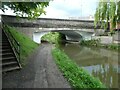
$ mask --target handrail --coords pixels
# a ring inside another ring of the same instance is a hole
[[[18,41],[17,41],[9,30],[8,28],[6,32],[6,30],[3,30],[7,37],[10,43],[13,50],[18,61],[19,63],[20,61],[20,45]],[[19,66],[21,67],[20,63]],[[4,22],[3,24],[5,25]],[[7,33],[7,31],[8,31],[8,32]]]

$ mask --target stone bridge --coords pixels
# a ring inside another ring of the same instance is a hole
[[[62,34],[66,35],[66,39],[69,40],[81,41],[79,40],[83,39],[87,40],[92,38],[90,37],[95,34],[103,33],[105,31],[99,27],[101,26],[99,24],[95,29],[94,26],[94,21],[84,20],[77,20],[61,19],[45,18],[40,18],[33,20],[29,20],[25,17],[20,18],[16,18],[15,16],[2,15],[1,17],[2,21],[3,22],[8,25],[16,27],[17,29],[18,30],[23,33],[30,37],[33,40],[38,43],[40,43],[40,39],[41,37],[49,32],[58,32]]]

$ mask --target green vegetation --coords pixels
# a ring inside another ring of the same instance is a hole
[[[29,38],[23,34],[17,31],[16,28],[8,26],[5,26],[4,31],[5,29],[8,33],[8,29],[9,30],[16,40],[19,42],[20,46],[20,52],[21,56],[20,59],[21,57],[20,62],[23,67],[27,62],[26,59],[29,54],[37,47],[39,47],[37,46],[39,45],[34,42]]]
[[[115,28],[117,23],[119,23],[120,19],[120,1],[113,0],[109,0],[105,2],[104,0],[99,0],[99,2],[98,6],[96,10],[95,16],[95,20],[94,23],[95,21],[95,26],[97,26],[97,24],[101,22],[102,23],[102,27],[106,28],[105,29],[109,27],[108,22],[110,22],[110,27],[111,31]]]
[[[49,33],[45,35],[40,39],[43,40],[47,41],[51,43],[55,43],[56,45],[60,42],[60,38],[61,38],[59,33],[57,32],[49,32]]]
[[[16,15],[22,17],[24,16],[25,18],[25,16],[29,18],[38,18],[41,14],[45,14],[46,13],[44,9],[46,7],[49,5],[49,2],[37,2],[33,1],[32,3],[32,0],[27,0],[27,2],[13,2],[13,0],[9,0],[8,2],[2,2],[0,9],[4,12],[5,12],[5,10],[9,8],[13,10]],[[6,8],[7,5],[8,8]]]
[[[116,44],[112,44],[106,45],[108,44],[104,45],[106,44],[101,44],[99,39],[97,40],[86,40],[88,41],[82,40],[80,43],[80,45],[90,46],[101,47],[113,50],[118,51],[120,51],[120,45]]]
[[[120,45],[116,44],[111,44],[109,45],[103,45],[99,46],[102,47],[113,50],[118,51],[120,51]]]
[[[88,41],[82,40],[80,43],[80,45],[93,46],[99,46],[100,44],[100,40],[99,39],[97,40],[92,39],[94,40],[86,40]]]
[[[95,78],[82,68],[81,68],[78,66],[77,65],[74,61],[70,60],[70,58],[62,51],[56,48],[52,50],[52,54],[55,59],[56,63],[61,71],[63,72],[63,74],[67,79],[70,83],[72,87],[76,89],[79,88],[105,88],[105,86],[98,80],[100,79]]]

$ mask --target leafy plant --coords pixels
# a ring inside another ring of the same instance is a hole
[[[60,42],[61,36],[58,32],[49,32],[49,33],[45,35],[40,39],[43,40],[47,41],[51,43],[55,43],[56,45]]]
[[[93,46],[99,46],[100,44],[100,40],[99,39],[93,40],[95,39],[91,40],[86,40],[88,41],[82,40],[80,43],[80,45]]]
[[[16,15],[21,17],[25,16],[29,18],[36,18],[40,16],[41,14],[45,14],[46,13],[44,9],[46,7],[49,5],[49,2],[34,2],[36,1],[32,2],[30,1],[32,0],[26,0],[29,2],[13,2],[10,0],[8,1],[10,2],[2,2],[2,6],[0,8],[4,13],[6,9],[9,9],[7,8],[6,7],[6,6],[13,10]]]

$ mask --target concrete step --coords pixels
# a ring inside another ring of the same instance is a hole
[[[7,37],[5,36],[3,37],[2,35],[2,40],[7,40]]]
[[[2,34],[2,38],[6,38],[6,35]]]
[[[13,51],[10,49],[0,49],[0,53],[9,53]]]
[[[14,64],[10,65],[6,67],[2,67],[2,72],[6,72],[16,70],[20,69],[20,68],[17,64]]]
[[[2,41],[7,40],[7,37],[3,36],[5,37],[2,36],[2,40],[1,38]]]
[[[2,60],[2,63],[14,62],[17,62],[16,58],[14,58],[10,59]]]
[[[9,62],[2,62],[2,68],[6,67],[10,67],[11,65],[11,67],[15,65],[17,65],[17,61],[13,61]],[[14,62],[14,63],[13,64],[13,62]]]
[[[0,44],[1,45],[10,45],[9,42],[3,42],[1,43]]]
[[[0,43],[8,43],[8,40],[4,40],[6,41],[0,41]]]
[[[2,48],[3,49],[11,49],[11,47],[9,46],[4,46],[0,47],[0,50]]]
[[[0,60],[4,61],[5,60],[10,60],[8,61],[13,60],[15,60],[15,57],[4,57],[1,59]]]
[[[0,46],[4,47],[5,46],[10,46],[10,44],[6,42],[7,43],[4,43],[0,44]]]
[[[1,46],[3,47],[6,46],[10,46],[10,44],[8,43],[4,44],[3,42]]]
[[[8,62],[2,62],[2,66],[12,65],[13,64],[17,64],[17,61],[10,61]]]
[[[15,55],[11,52],[7,53],[8,52],[0,54],[1,57],[2,55],[2,58],[6,57],[10,57]]]

